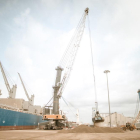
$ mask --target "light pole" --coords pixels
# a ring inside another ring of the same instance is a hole
[[[107,75],[110,71],[109,70],[105,70],[104,73],[106,73],[107,80],[107,84],[108,94],[108,99],[109,111],[110,123],[110,128],[111,126],[111,120],[110,107],[110,103],[109,92],[108,79],[108,75]]]
[[[0,97],[2,94],[0,89],[0,91]]]

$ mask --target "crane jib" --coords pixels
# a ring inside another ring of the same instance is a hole
[[[86,17],[88,14],[89,9],[87,8],[86,7],[84,15],[82,17],[74,34],[63,56],[59,65],[62,67],[64,67],[64,75],[61,81],[61,85],[59,89],[57,94],[59,98],[61,97],[64,90],[66,86],[70,76],[71,72],[76,56],[76,55],[78,51],[78,47],[79,49],[80,44],[83,34],[85,26]]]
[[[12,80],[9,78],[12,82],[13,86],[12,89],[10,86],[9,81],[8,83],[6,72],[5,72],[1,62],[0,61],[0,66],[3,77],[5,84],[9,94],[9,98],[13,98],[14,99],[16,95],[16,92],[17,86],[18,85],[14,84],[13,80]],[[8,76],[9,76],[9,75],[8,74]]]

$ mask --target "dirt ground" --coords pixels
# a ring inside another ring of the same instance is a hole
[[[6,131],[0,131],[0,140],[140,140],[140,130],[136,130],[132,131],[127,130],[126,132],[122,133],[57,133],[62,130],[57,131],[59,130],[10,130]]]
[[[109,128],[111,127],[98,127],[94,126],[96,127],[90,127],[85,125],[81,125],[74,128],[75,129],[65,130],[65,129],[58,132],[61,133],[124,133],[124,131],[119,127]]]

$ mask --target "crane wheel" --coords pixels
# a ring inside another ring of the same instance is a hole
[[[126,131],[126,127],[121,128],[125,131]]]
[[[130,127],[130,131],[133,131],[135,129],[132,127]]]
[[[54,130],[56,130],[56,127],[54,126],[51,128]]]
[[[42,129],[47,130],[47,128],[45,127]]]

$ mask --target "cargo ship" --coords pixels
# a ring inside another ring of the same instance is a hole
[[[18,110],[18,109],[10,107],[4,105],[0,105],[0,130],[6,130],[10,129],[11,130],[18,129],[22,130],[23,129],[34,129],[38,127],[38,123],[42,122],[43,120],[42,121],[42,116],[40,115],[35,114]]]
[[[7,98],[0,98],[0,130],[18,129],[34,129],[38,127],[38,123],[44,122],[44,120],[42,120],[43,109],[42,107],[38,105],[34,105],[34,95],[29,96],[22,79],[19,73],[18,74],[20,79],[25,93],[27,97],[28,101],[23,100],[25,99],[20,99],[16,98],[16,93],[17,85],[15,84],[11,87],[9,83],[5,72],[1,62],[0,63],[0,67],[4,80],[5,84],[9,94],[9,97]],[[0,96],[2,95],[0,89]]]
[[[38,112],[39,110],[36,110],[34,113],[32,110],[32,112],[28,110],[28,111],[23,110],[25,109],[17,108],[21,105],[20,104],[16,104],[16,103],[20,101],[25,101],[22,99],[12,99],[4,98],[6,99],[2,98],[4,99],[0,99],[0,103],[3,102],[9,102],[11,105],[13,102],[14,106],[15,104],[18,106],[16,107],[10,106],[7,104],[0,104],[0,130],[8,130],[21,129],[19,130],[26,129],[34,129],[38,127],[38,123],[44,122],[44,120],[42,120],[42,115],[40,111],[40,113]],[[42,109],[40,110],[41,112],[42,110]]]

